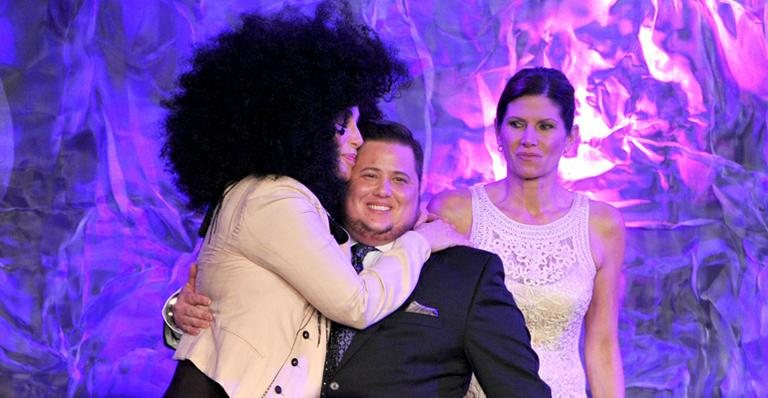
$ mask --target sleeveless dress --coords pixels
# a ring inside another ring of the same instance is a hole
[[[550,386],[553,397],[586,397],[586,378],[579,351],[579,345],[582,322],[591,300],[596,269],[589,246],[588,224],[589,212],[589,198],[576,192],[571,208],[564,216],[548,224],[540,225],[523,224],[512,220],[493,204],[487,194],[484,186],[471,187],[473,217],[470,239],[477,247],[498,254],[503,261],[505,272],[505,283],[523,314],[530,332],[532,346],[540,360],[539,376]],[[467,396],[484,396],[474,376]]]

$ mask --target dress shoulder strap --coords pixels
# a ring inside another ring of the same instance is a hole
[[[589,242],[589,222],[590,200],[586,195],[575,192],[574,203],[569,216],[575,218],[574,223],[576,229],[573,232],[575,239],[575,249],[582,257],[587,262],[597,269],[597,266],[594,262]]]
[[[469,188],[471,195],[472,217],[472,221],[470,231],[470,240],[477,236],[479,229],[479,225],[483,224],[488,212],[488,204],[492,205],[485,190],[485,185],[479,184]]]

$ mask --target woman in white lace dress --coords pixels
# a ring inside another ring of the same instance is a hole
[[[567,190],[559,183],[557,174],[560,157],[577,144],[578,130],[573,125],[575,103],[573,86],[559,70],[545,68],[532,68],[519,71],[508,81],[499,102],[495,121],[499,151],[503,153],[507,163],[507,178],[489,184],[439,194],[430,202],[429,209],[451,223],[478,247],[498,254],[504,262],[507,286],[525,316],[534,349],[540,357],[540,376],[551,386],[553,397],[586,397],[587,381],[593,397],[624,397],[624,379],[617,335],[619,306],[622,289],[621,269],[624,253],[624,224],[619,211],[606,203],[589,200],[586,196]],[[578,346],[583,323],[584,327],[584,349],[585,367],[581,362]],[[482,395],[474,379],[470,391],[471,395]]]

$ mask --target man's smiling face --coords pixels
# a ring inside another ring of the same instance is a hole
[[[413,151],[409,146],[393,142],[367,140],[359,150],[356,164],[353,169],[345,204],[346,216],[346,224],[352,237],[359,242],[370,245],[382,245],[393,241],[398,237],[412,228],[418,218],[420,183],[417,173]]]

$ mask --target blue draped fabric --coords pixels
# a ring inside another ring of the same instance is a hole
[[[358,0],[355,11],[400,51],[415,78],[412,86],[384,106],[388,117],[411,126],[426,149],[424,199],[446,188],[462,187],[503,177],[505,168],[497,150],[492,125],[496,101],[507,78],[521,67],[540,65],[561,68],[577,88],[581,143],[576,156],[562,161],[561,176],[570,188],[621,208],[628,228],[625,296],[619,323],[628,397],[768,397],[768,146],[765,127],[768,122],[768,9],[762,0],[678,1]],[[241,11],[278,9],[282,1],[0,0],[0,373],[0,397],[160,397],[176,365],[161,340],[160,310],[165,297],[182,284],[197,251],[199,216],[187,211],[160,156],[163,110],[158,104],[173,88],[175,76],[186,67],[193,45],[236,23]],[[294,2],[311,11],[315,0]]]

